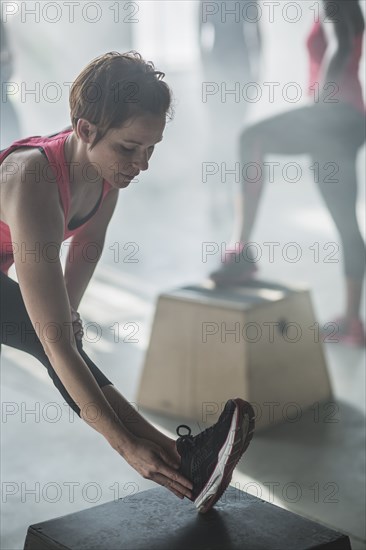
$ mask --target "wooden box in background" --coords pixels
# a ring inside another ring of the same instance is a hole
[[[256,411],[256,428],[263,428],[285,420],[296,421],[306,409],[317,403],[331,399],[331,388],[319,335],[319,328],[314,317],[309,291],[305,289],[292,288],[256,281],[249,286],[232,288],[228,290],[208,289],[204,287],[184,287],[159,296],[153,326],[137,399],[141,406],[158,412],[211,424],[216,421],[227,399],[234,397],[240,397],[251,402]]]

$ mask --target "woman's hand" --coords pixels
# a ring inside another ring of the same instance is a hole
[[[127,461],[143,478],[151,480],[167,488],[177,496],[182,499],[185,497],[192,499],[191,491],[193,487],[192,483],[181,475],[178,471],[179,465],[174,459],[172,459],[164,449],[158,445],[148,440],[140,438],[135,438],[133,443],[122,455]]]
[[[73,327],[73,331],[76,339],[81,341],[84,333],[83,331],[82,322],[79,313],[76,311],[71,307],[71,315]]]

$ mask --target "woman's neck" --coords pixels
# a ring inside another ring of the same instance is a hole
[[[103,181],[102,177],[98,177],[98,172],[92,165],[88,157],[87,144],[77,137],[74,131],[68,136],[65,142],[64,149],[66,162],[69,168],[70,182],[71,184],[75,183],[79,186],[89,185],[92,181],[94,186],[99,187]]]

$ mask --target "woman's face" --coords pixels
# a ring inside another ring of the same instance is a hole
[[[166,121],[165,115],[160,116],[147,113],[140,115],[128,120],[121,127],[110,129],[106,134],[96,145],[93,149],[87,152],[89,162],[94,163],[97,167],[99,174],[110,183],[113,187],[118,189],[127,187],[133,178],[138,176],[139,173],[148,169],[149,164],[149,160],[154,150],[155,145],[163,139],[163,133]],[[90,136],[91,142],[94,140],[95,130]]]

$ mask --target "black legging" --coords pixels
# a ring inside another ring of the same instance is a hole
[[[29,353],[39,360],[47,369],[48,373],[54,384],[70,407],[80,416],[80,409],[73,400],[61,382],[53,368],[34,329],[27,312],[21,293],[19,285],[12,279],[0,271],[0,311],[1,335],[0,352],[1,350],[1,343]],[[82,357],[92,373],[98,384],[101,387],[112,383],[98,368],[84,352],[81,341],[77,341],[77,347]]]
[[[295,109],[264,120],[245,129],[242,134],[240,144],[241,161],[243,166],[250,162],[262,164],[265,156],[273,154],[286,155],[310,154],[313,163],[318,163],[319,171],[317,185],[333,219],[339,233],[342,243],[345,276],[361,280],[365,270],[365,245],[357,223],[356,210],[357,188],[356,162],[358,150],[365,140],[365,116],[348,103],[335,104],[318,104]],[[263,187],[263,179],[254,183],[244,180],[242,189],[244,197],[252,195],[252,201],[248,200],[244,214],[244,222],[251,218],[250,224],[254,222],[258,205],[258,199]],[[332,166],[336,166],[336,172],[331,178]]]

